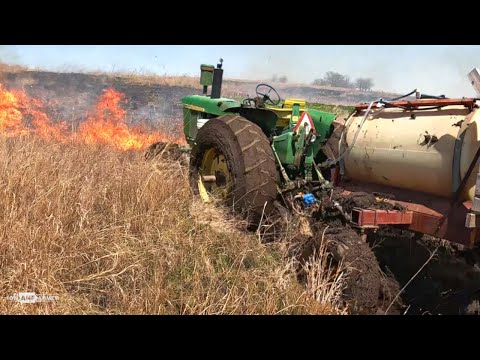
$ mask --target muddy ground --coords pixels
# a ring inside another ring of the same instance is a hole
[[[410,232],[394,229],[384,229],[369,237],[369,242],[372,247],[383,270],[392,273],[402,288],[409,282],[402,295],[402,299],[406,307],[404,313],[409,314],[447,314],[451,315],[480,314],[480,275],[479,250],[463,251],[448,243],[425,235],[418,239]],[[415,277],[415,275],[426,262],[427,264]],[[428,261],[434,251],[434,256]]]
[[[385,227],[374,233],[370,233],[367,239],[383,272],[396,280],[400,289],[404,289],[400,294],[404,314],[478,314],[480,310],[479,302],[480,298],[480,253],[479,249],[469,250],[463,250],[460,246],[425,235],[421,236],[398,228]],[[365,193],[354,193],[347,196],[340,197],[341,189],[336,189],[337,200],[348,214],[355,207],[403,211],[401,206],[383,202],[377,202],[374,195]]]
[[[370,233],[367,238],[368,243],[372,249],[384,274],[396,280],[399,289],[403,289],[400,294],[404,314],[449,314],[453,315],[466,314],[479,314],[480,308],[480,249],[464,250],[460,246],[425,235],[421,236],[398,228],[385,227],[374,233]],[[347,196],[340,197],[341,189],[336,189],[336,197],[346,212],[350,213],[353,207],[370,208],[389,210],[403,210],[401,206],[377,201],[374,195],[365,193],[354,193]]]

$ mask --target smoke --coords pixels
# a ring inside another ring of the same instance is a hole
[[[431,95],[445,95],[449,97],[475,96],[475,92],[468,81],[467,74],[475,67],[480,67],[480,46],[396,45],[367,45],[319,46],[291,45],[275,46],[247,46],[238,50],[238,56],[245,59],[243,68],[239,73],[239,77],[254,80],[268,80],[274,75],[286,75],[289,82],[310,83],[315,79],[320,78],[328,71],[335,71],[349,76],[353,80],[359,77],[369,77],[373,79],[377,90],[405,93],[418,88],[424,93]]]
[[[17,50],[15,46],[9,45],[0,45],[0,63],[9,64],[18,64],[20,60]]]
[[[175,75],[186,73],[197,75],[199,63],[213,63],[220,57],[224,58],[225,78],[240,78],[258,81],[270,81],[273,75],[287,76],[288,82],[310,84],[314,80],[322,77],[327,71],[335,71],[349,76],[351,80],[362,77],[373,78],[375,89],[389,92],[406,93],[418,87],[424,93],[432,95],[445,95],[449,97],[476,96],[466,76],[475,67],[480,67],[480,46],[400,45],[234,45],[142,46],[47,46],[22,46],[0,45],[0,62],[47,68],[53,68],[62,64],[70,71],[78,66],[87,70],[112,69],[117,62],[119,69],[142,69],[146,72]]]
[[[291,55],[297,53],[298,46],[271,46],[263,47],[257,46],[246,52],[246,68],[241,72],[240,77],[248,79],[254,79],[261,80],[270,79],[273,75],[286,76],[291,81],[297,81],[303,78],[302,69],[298,65],[298,59]]]

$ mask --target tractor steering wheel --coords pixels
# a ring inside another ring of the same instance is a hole
[[[243,100],[242,104],[246,106],[247,107],[255,107],[255,99],[247,98]]]
[[[264,103],[268,103],[275,106],[279,104],[281,100],[281,99],[279,95],[275,89],[271,86],[267,84],[261,84],[257,85],[256,90],[256,94],[260,97],[262,97]],[[270,96],[272,95],[277,95],[272,98]],[[273,94],[270,94],[272,90],[273,90]]]

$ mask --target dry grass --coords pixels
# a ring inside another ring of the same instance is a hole
[[[148,86],[185,87],[195,89],[198,91],[202,91],[202,86],[200,85],[198,76],[178,75],[161,75],[140,70],[133,70],[129,72],[93,72],[94,75],[103,75],[107,74],[127,84],[135,85]],[[222,96],[233,97],[246,96],[249,91],[253,95],[252,91],[256,85],[256,83],[252,81],[229,81],[228,79],[224,79],[222,86]]]
[[[24,72],[29,70],[28,68],[24,66],[18,65],[7,64],[0,62],[0,73],[2,72],[15,73]]]
[[[285,257],[284,245],[277,243],[269,245],[261,244],[256,237],[241,231],[237,222],[216,209],[195,201],[188,187],[186,170],[177,163],[165,161],[144,162],[142,153],[117,151],[103,147],[92,147],[44,142],[32,137],[18,138],[0,138],[0,314],[305,314],[324,314],[339,313],[338,275],[331,284],[319,262],[308,265],[308,283],[305,287],[298,283],[293,272],[294,262]],[[57,302],[23,304],[8,300],[8,296],[19,292],[59,295]]]

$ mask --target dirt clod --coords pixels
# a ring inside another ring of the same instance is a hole
[[[366,209],[372,208],[376,209],[385,210],[397,210],[402,211],[405,209],[400,205],[387,202],[382,199],[377,200],[377,198],[372,194],[365,193],[361,192],[357,192],[346,196],[339,197],[337,201],[340,203],[345,212],[349,213],[356,207]]]

